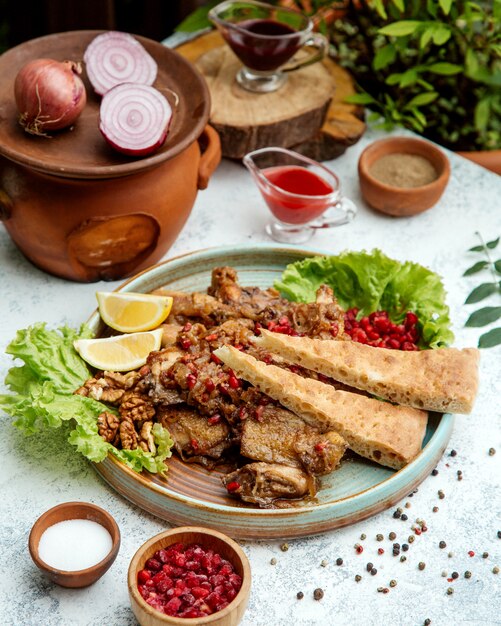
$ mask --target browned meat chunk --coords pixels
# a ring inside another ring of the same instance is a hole
[[[193,322],[198,320],[208,326],[239,316],[236,310],[232,307],[224,304],[215,298],[209,295],[197,292],[191,293],[180,292],[163,289],[158,289],[154,293],[171,296],[173,300],[172,308],[168,318],[168,322],[183,325],[187,322]]]
[[[307,495],[314,496],[316,492],[315,480],[310,476],[300,469],[278,464],[272,464],[261,462],[249,464],[223,477],[222,481],[229,493],[238,497],[243,501],[256,504],[263,507],[272,507],[275,500],[286,499],[298,499]]]
[[[223,454],[232,444],[230,429],[223,419],[210,421],[196,410],[184,405],[168,407],[161,407],[157,412],[157,421],[168,430],[174,442],[174,447],[183,460],[200,463],[204,465],[210,465],[209,459],[219,460]]]
[[[249,458],[270,463],[278,463],[300,468],[313,475],[321,475],[331,472],[338,466],[347,446],[345,441],[337,433],[333,432],[322,434],[316,429],[308,425],[299,417],[287,410],[276,406],[271,405],[265,407],[259,421],[251,418],[246,420],[242,426],[241,443],[241,454]]]
[[[221,267],[213,269],[212,280],[208,293],[224,304],[232,307],[238,312],[238,316],[248,318],[256,321],[261,319],[264,313],[267,318],[278,317],[282,312],[290,307],[290,302],[281,297],[278,291],[273,288],[263,289],[256,287],[241,287],[238,282],[237,272],[232,267]]]

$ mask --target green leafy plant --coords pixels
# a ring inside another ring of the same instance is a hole
[[[476,304],[492,296],[501,296],[501,259],[493,261],[491,257],[491,251],[495,250],[500,242],[500,238],[485,243],[479,232],[476,233],[482,243],[469,249],[470,252],[482,254],[484,258],[476,262],[464,272],[463,276],[475,275],[486,271],[490,272],[491,280],[487,282],[483,282],[474,288],[465,300],[465,304]],[[493,323],[501,318],[501,305],[485,306],[473,312],[466,321],[465,326],[470,327],[483,327]],[[479,338],[478,348],[488,348],[501,344],[501,326],[490,330]]]
[[[351,102],[365,105],[372,110],[368,120],[375,122],[381,119],[383,128],[389,129],[396,125],[405,126],[451,149],[458,150],[494,149],[501,147],[501,0],[477,3],[465,0],[353,0],[348,3],[345,16],[335,21],[330,28],[331,39],[339,64],[350,70],[363,92],[350,97]]]

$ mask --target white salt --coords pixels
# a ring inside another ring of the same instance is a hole
[[[112,549],[112,539],[110,533],[99,523],[85,519],[73,519],[56,523],[45,530],[40,539],[38,549],[40,558],[51,567],[66,571],[77,571],[85,569],[99,563]]]

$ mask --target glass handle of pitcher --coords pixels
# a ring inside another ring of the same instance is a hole
[[[308,226],[315,229],[327,228],[339,226],[346,224],[352,221],[356,215],[357,211],[357,208],[353,201],[347,198],[342,198],[333,205],[332,209],[339,210],[341,214],[330,219],[328,217],[329,211],[320,219],[310,223]]]
[[[309,46],[312,47],[317,48],[317,51],[311,54],[304,59],[281,67],[280,70],[286,72],[292,71],[315,63],[323,59],[327,54],[329,46],[329,43],[326,37],[319,33],[314,33],[304,42],[303,47]]]

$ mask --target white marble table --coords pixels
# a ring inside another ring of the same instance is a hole
[[[501,566],[500,511],[501,444],[500,423],[500,348],[482,351],[480,392],[473,414],[457,417],[449,448],[438,466],[439,475],[428,477],[409,501],[408,522],[392,519],[392,509],[356,525],[315,537],[289,541],[289,550],[281,551],[279,541],[241,542],[253,568],[253,587],[243,626],[338,625],[359,624],[420,626],[427,617],[437,626],[500,624],[501,575],[492,574],[493,566]],[[27,439],[13,428],[8,417],[1,414],[0,456],[1,460],[0,557],[2,580],[0,587],[0,625],[5,626],[132,626],[136,623],[128,602],[126,575],[129,561],[140,544],[166,527],[166,523],[138,509],[109,488],[86,461],[76,454],[60,433]],[[501,178],[452,154],[452,177],[443,198],[433,209],[413,218],[393,219],[370,210],[360,198],[356,169],[359,152],[379,135],[370,133],[331,165],[340,176],[345,192],[359,205],[359,214],[351,225],[318,233],[308,246],[335,253],[379,247],[390,257],[419,262],[441,274],[445,283],[458,347],[475,346],[481,330],[463,328],[471,308],[462,304],[478,280],[461,276],[476,259],[466,250],[477,243],[475,230],[490,240],[501,234]],[[27,547],[29,529],[38,516],[56,503],[73,500],[91,501],[111,511],[122,531],[122,546],[115,564],[98,583],[84,590],[67,590],[49,583],[32,564]],[[13,245],[4,229],[0,227],[0,381],[12,363],[3,351],[18,329],[38,321],[46,321],[50,327],[81,324],[93,308],[96,289],[113,289],[119,283],[75,284],[47,275],[31,265]],[[167,257],[204,247],[267,241],[263,229],[268,215],[244,167],[223,161],[206,191],[200,193],[189,221]],[[405,543],[416,517],[424,519],[429,529],[411,545],[406,563],[393,556],[388,533],[396,531],[398,543]],[[357,556],[353,546],[364,532],[364,553]],[[450,584],[441,574],[458,571],[460,578]],[[379,569],[373,578],[364,568],[369,560]],[[313,600],[313,590],[319,587],[325,591],[322,601]],[[393,578],[398,584],[385,595],[376,588],[387,587]],[[382,544],[375,540],[377,532],[385,535]],[[447,548],[439,549],[439,540],[446,540]],[[457,469],[463,472],[463,481],[457,481]],[[445,499],[439,500],[437,490],[445,491]],[[498,449],[495,456],[487,454],[490,447]],[[417,568],[420,561],[427,563],[424,571]],[[295,598],[298,591],[305,593],[302,601]],[[472,572],[470,580],[463,577],[466,569]],[[445,593],[448,586],[455,590],[452,596]],[[363,575],[360,583],[353,580],[356,574]],[[457,457],[449,456],[451,448],[457,450]],[[383,555],[376,554],[379,547],[386,549]],[[335,565],[339,556],[344,564]]]

